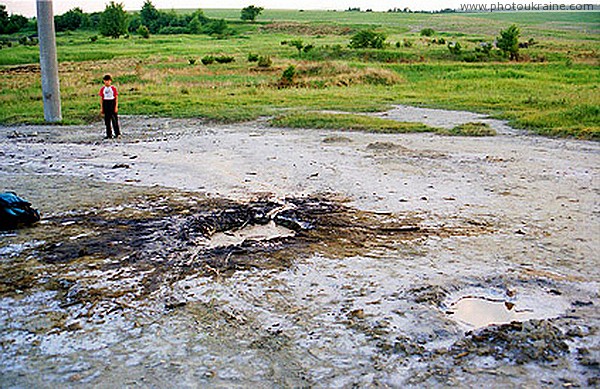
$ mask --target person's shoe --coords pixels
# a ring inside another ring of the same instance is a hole
[[[114,137],[110,136],[107,136],[103,139],[111,139]]]

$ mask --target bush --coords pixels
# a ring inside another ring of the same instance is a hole
[[[435,32],[432,28],[425,28],[420,31],[421,36],[431,37],[432,36],[436,33]]]
[[[268,56],[261,56],[258,58],[257,65],[258,67],[267,68],[271,66],[272,65],[272,61],[270,57]]]
[[[94,35],[90,37],[90,42],[94,43],[95,42],[98,40],[98,36],[96,35]]]
[[[201,59],[201,61],[204,65],[208,65],[214,63],[215,59],[212,55],[207,55]]]
[[[297,39],[289,42],[289,45],[293,46],[298,50],[298,54],[300,55],[304,46],[303,40]]]
[[[259,59],[259,55],[257,54],[249,53],[248,56],[248,62],[257,62]]]
[[[462,50],[462,47],[459,42],[449,42],[447,46],[451,54],[456,55],[460,55]]]
[[[485,55],[489,55],[491,52],[492,48],[492,44],[487,42],[480,42],[478,46],[478,47],[475,48],[475,52],[477,53],[481,53]]]
[[[280,82],[281,85],[286,86],[293,85],[294,83],[294,79],[296,75],[296,69],[294,65],[291,65],[286,68],[282,74],[282,76]]]
[[[28,46],[36,46],[39,42],[38,38],[31,36],[33,37],[21,36],[18,41],[21,45]]]
[[[145,26],[143,25],[139,25],[141,26],[137,29],[137,33],[143,38],[147,39],[150,37],[150,33],[149,29]]]
[[[195,64],[197,60],[194,58],[188,58],[188,62],[190,65],[194,65]]]
[[[518,60],[519,45],[518,40],[520,33],[519,29],[516,25],[512,25],[506,30],[501,30],[500,35],[497,39],[497,47],[505,53],[505,55],[508,55],[510,60]]]
[[[495,130],[488,125],[490,124],[479,122],[469,122],[456,126],[451,129],[445,129],[436,131],[441,135],[460,136],[494,136],[497,134]]]
[[[230,63],[235,61],[235,58],[232,56],[219,56],[214,58],[217,63],[223,64],[226,63]]]
[[[370,48],[381,49],[383,48],[386,37],[384,34],[380,33],[370,30],[362,30],[353,35],[350,41],[349,47],[356,49],[359,48]]]
[[[170,35],[179,34],[184,34],[188,32],[188,30],[186,27],[176,26],[166,26],[168,27],[163,27],[159,29],[158,34]]]
[[[209,35],[224,36],[230,31],[228,25],[224,19],[220,19],[218,20],[212,20],[206,23],[203,28],[203,32]]]

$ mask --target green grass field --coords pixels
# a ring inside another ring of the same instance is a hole
[[[147,40],[134,35],[127,39],[100,38],[91,43],[92,32],[61,33],[57,36],[64,124],[98,121],[99,105],[97,94],[103,73],[112,73],[121,95],[120,114],[184,117],[198,117],[221,122],[245,121],[260,117],[323,110],[354,112],[382,111],[396,104],[467,110],[485,113],[508,120],[514,126],[542,134],[600,139],[599,46],[600,12],[567,13],[414,14],[265,10],[256,23],[240,23],[238,10],[208,10],[204,13],[210,17],[227,19],[237,34],[224,40],[202,35],[153,35]],[[39,57],[38,47],[16,45],[0,49],[0,71],[3,81],[0,85],[0,123],[42,123],[43,119],[39,70],[35,66]],[[471,63],[452,55],[445,45],[432,44],[433,37],[460,42],[465,52],[473,52],[481,41],[491,42],[513,22],[522,30],[521,41],[534,39],[538,44],[521,50],[522,61],[493,60]],[[347,47],[353,33],[364,28],[373,28],[386,34],[388,46],[381,50],[352,50]],[[206,55],[227,55],[235,57],[234,63],[203,65],[200,59]],[[248,53],[271,57],[272,65],[266,69],[248,61]],[[312,51],[300,54],[296,48],[280,43],[295,39],[314,46]],[[295,68],[293,83],[282,83],[282,74],[292,64]],[[424,27],[434,28],[436,34],[430,38],[419,36]]]

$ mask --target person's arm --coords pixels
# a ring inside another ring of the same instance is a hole
[[[100,99],[101,115],[105,114],[104,113],[103,100],[103,96],[102,94],[103,90],[101,87],[100,91],[99,96],[100,94]]]
[[[114,112],[117,113],[118,113],[118,92],[116,88],[116,87],[113,86],[113,90],[115,101],[115,108]]]

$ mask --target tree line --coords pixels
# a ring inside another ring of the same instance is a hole
[[[72,9],[61,15],[54,16],[55,28],[57,32],[81,30],[94,30],[105,36],[117,38],[130,33],[137,33],[148,38],[149,34],[206,34],[218,36],[225,36],[231,34],[232,30],[224,19],[212,19],[205,16],[202,10],[197,10],[190,14],[180,14],[173,11],[164,11],[156,9],[150,0],[146,0],[139,12],[129,13],[123,9],[123,4],[112,1],[108,4],[103,12],[85,13],[78,7]],[[10,34],[37,31],[36,18],[27,18],[23,16],[14,14],[10,15],[6,12],[6,6],[0,3],[0,34]],[[254,21],[264,8],[251,5],[242,9],[240,18],[244,21]]]

